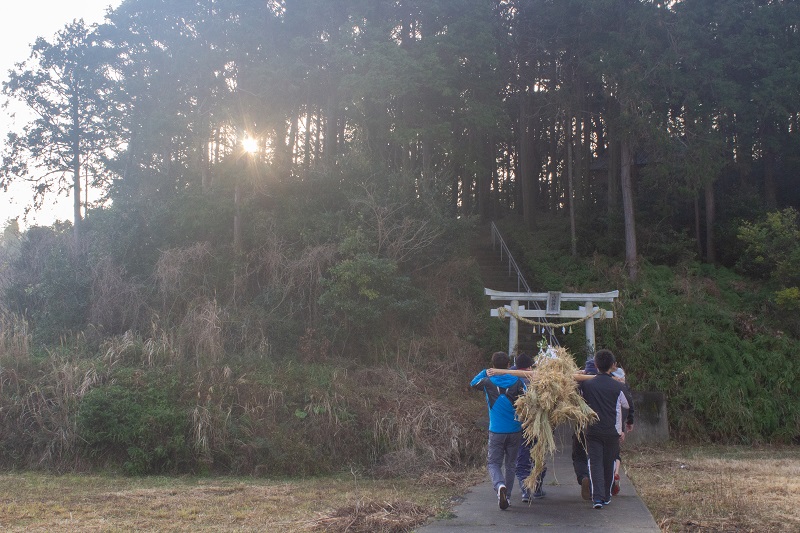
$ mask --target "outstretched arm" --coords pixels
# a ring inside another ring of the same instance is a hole
[[[505,374],[512,375],[517,377],[531,379],[534,375],[534,370],[520,370],[500,369],[490,368],[486,371],[488,376],[499,375]]]
[[[486,370],[488,376],[507,374],[522,378],[531,379],[535,376],[535,370],[520,370],[500,369],[490,368]],[[595,375],[576,373],[572,375],[577,382],[593,379]]]

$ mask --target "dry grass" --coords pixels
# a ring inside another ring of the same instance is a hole
[[[555,454],[554,428],[563,423],[568,423],[578,435],[597,417],[579,394],[573,377],[578,369],[572,357],[566,349],[558,347],[554,351],[555,357],[539,357],[535,375],[531,380],[525,393],[516,400],[515,405],[519,418],[522,423],[524,437],[529,442],[533,442],[530,452],[534,467],[523,483],[529,489],[534,490],[536,479],[543,470],[547,455]]]
[[[30,349],[31,335],[29,325],[26,319],[18,315],[10,313],[0,312],[0,357],[6,358],[6,361],[15,361],[20,362],[28,359],[30,355]]]
[[[52,476],[34,473],[0,475],[0,531],[207,531],[390,532],[411,531],[432,516],[449,514],[453,497],[465,493],[469,486],[485,480],[485,468],[458,473],[431,473],[416,480],[373,480],[354,475],[282,481],[236,478],[127,478],[91,475]],[[786,533],[800,530],[800,514],[796,502],[800,489],[800,448],[709,447],[705,448],[669,447],[661,449],[639,448],[625,451],[623,466],[664,532],[747,532]]]
[[[375,481],[346,476],[286,481],[272,481],[253,479],[121,478],[102,476],[54,476],[28,473],[0,475],[0,531],[272,531],[385,532],[408,531],[435,515],[446,511],[451,497],[464,491],[477,478],[474,473],[439,479],[434,483],[403,481]]]
[[[772,448],[726,447],[669,447],[661,449],[635,449],[623,454],[623,463],[639,494],[664,532],[759,532],[800,532],[800,447]]]

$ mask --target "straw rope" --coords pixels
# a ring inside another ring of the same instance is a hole
[[[503,319],[507,316],[511,316],[520,321],[528,324],[545,327],[566,327],[582,323],[598,315],[600,320],[606,320],[606,310],[602,308],[599,308],[583,317],[575,320],[561,323],[547,322],[536,321],[525,317],[520,316],[516,313],[503,307],[499,307],[497,310],[499,318]]]

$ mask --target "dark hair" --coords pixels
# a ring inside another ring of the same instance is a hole
[[[530,355],[526,353],[519,353],[515,358],[515,366],[519,369],[526,369],[532,367],[533,361]]]
[[[499,369],[504,369],[508,368],[509,362],[509,357],[507,353],[503,352],[495,352],[492,356],[492,367]]]
[[[614,354],[610,350],[606,349],[601,349],[595,353],[594,359],[597,369],[599,373],[606,373],[609,371],[616,361]]]

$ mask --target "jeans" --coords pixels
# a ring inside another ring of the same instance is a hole
[[[515,477],[515,468],[518,451],[522,438],[522,432],[508,433],[497,433],[489,432],[488,447],[488,471],[493,484],[493,487],[496,493],[501,485],[505,485],[507,489],[507,493],[510,497],[513,488]]]

